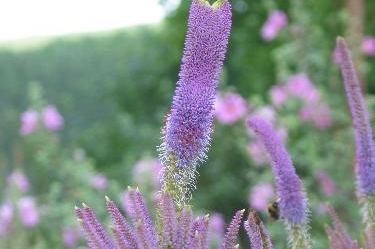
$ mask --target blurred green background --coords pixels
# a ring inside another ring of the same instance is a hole
[[[95,207],[104,206],[104,195],[112,195],[116,200],[120,191],[136,184],[132,178],[132,169],[138,160],[157,157],[156,147],[160,144],[160,132],[164,117],[169,109],[179,69],[190,1],[181,1],[177,8],[169,12],[164,21],[158,25],[140,26],[108,32],[68,36],[48,39],[38,44],[23,42],[3,45],[0,51],[0,171],[0,187],[6,190],[6,175],[16,168],[23,170],[32,184],[31,192],[42,205],[56,205],[55,216],[45,216],[52,218],[74,216],[68,210],[81,201],[86,201]],[[331,59],[337,35],[347,37],[354,54],[372,117],[375,109],[375,58],[363,55],[360,46],[363,36],[375,34],[375,1],[275,0],[256,1],[244,0],[231,0],[233,11],[233,22],[229,45],[219,88],[220,92],[237,92],[251,105],[250,113],[262,107],[271,105],[270,90],[272,86],[283,83],[289,76],[303,72],[307,74],[331,109],[332,125],[323,131],[298,119],[298,103],[292,103],[282,108],[275,108],[276,118],[288,132],[287,146],[310,199],[312,236],[316,240],[314,248],[328,248],[323,226],[330,223],[328,216],[318,208],[323,202],[333,204],[352,236],[359,238],[359,210],[356,202],[354,177],[352,173],[353,157],[353,142],[350,117],[348,113],[342,85],[337,67]],[[260,167],[255,165],[246,148],[250,140],[242,119],[233,124],[226,125],[216,122],[208,159],[199,169],[197,188],[193,193],[192,205],[203,212],[220,212],[228,222],[236,210],[249,207],[249,193],[252,186],[262,182],[272,183],[272,175],[269,166]],[[55,104],[64,119],[64,127],[54,135],[41,132],[32,137],[19,135],[20,114],[31,107],[38,109],[44,104]],[[25,247],[14,245],[10,235],[8,243],[16,248],[65,248],[59,239],[59,226],[41,223],[37,228],[40,241],[29,237],[30,229],[25,231]],[[289,24],[274,40],[265,42],[260,35],[260,30],[268,15],[274,9],[284,10],[288,17]],[[86,172],[100,172],[109,178],[113,189],[99,195],[84,188]],[[271,220],[264,209],[260,214],[269,229],[276,248],[287,248],[281,223]],[[316,174],[320,169],[328,172],[336,184],[336,193],[327,197],[317,186]],[[76,149],[84,150],[87,169],[83,170],[79,162],[69,161]],[[65,194],[70,188],[81,189],[79,195]],[[10,196],[8,191],[0,192],[0,202]],[[246,248],[246,238],[241,238],[241,248]],[[56,231],[55,236],[44,236],[52,231]],[[354,12],[355,8],[362,8],[363,12]]]

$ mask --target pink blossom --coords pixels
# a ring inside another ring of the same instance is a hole
[[[26,192],[28,191],[30,187],[29,182],[27,178],[22,172],[18,171],[14,171],[8,176],[7,180],[8,184],[13,184],[22,192]]]
[[[144,159],[146,160],[141,160],[139,161],[134,165],[132,175],[133,173],[133,178],[136,184],[142,186],[147,186],[151,183],[152,187],[155,189],[159,189],[160,187],[159,173],[162,168],[162,166],[159,160],[157,159]]]
[[[276,118],[276,114],[274,108],[272,106],[268,105],[267,106],[263,106],[255,111],[254,114],[255,114],[265,120],[269,122],[270,123],[274,123]]]
[[[282,11],[280,10],[276,10],[272,12],[271,12],[266,21],[263,25],[261,29],[261,35],[264,40],[268,41],[273,40],[282,29],[287,25],[288,21],[286,14]]]
[[[108,181],[106,177],[102,174],[97,174],[93,176],[92,176],[90,180],[90,185],[94,188],[98,190],[105,190],[107,187]]]
[[[272,185],[268,183],[260,183],[251,188],[250,193],[250,198],[249,202],[251,207],[258,211],[262,211],[267,209],[269,203],[274,199],[275,199],[275,194]]]
[[[320,98],[320,94],[311,81],[307,75],[303,73],[299,73],[301,74],[294,75],[288,78],[286,84],[286,88],[289,93],[294,96],[301,99],[307,103],[314,103],[318,102]]]
[[[247,110],[247,103],[239,94],[233,93],[227,93],[222,96],[218,95],[217,94],[214,110],[214,114],[219,122],[225,124],[231,124],[235,122],[246,114]]]
[[[299,112],[299,115],[302,120],[308,122],[313,122],[314,126],[320,129],[324,129],[328,128],[331,124],[332,123],[331,114],[329,107],[324,104],[320,103],[316,105],[306,105],[301,108]]]
[[[375,56],[375,37],[371,36],[365,36],[363,40],[362,39],[362,44],[361,46],[363,53],[369,56]]]
[[[322,192],[327,196],[331,196],[335,193],[336,189],[334,181],[332,179],[328,173],[322,170],[320,170],[315,174],[315,178],[319,181]]]
[[[257,139],[255,139],[250,142],[249,142],[247,147],[248,151],[249,154],[256,166],[264,166],[267,162],[267,156],[265,152],[265,150],[262,143]]]
[[[279,106],[286,102],[288,97],[288,94],[285,88],[285,87],[278,85],[277,86],[273,86],[270,90],[271,100],[273,105],[275,106]]]
[[[64,227],[62,231],[63,244],[67,247],[72,248],[70,247],[75,247],[78,241],[78,237],[79,231],[76,227],[68,226],[66,227]]]
[[[222,215],[218,213],[213,213],[215,214],[210,215],[209,224],[209,244],[218,243],[221,239],[222,238],[225,231],[225,225],[226,227],[225,221],[223,215]]]
[[[27,227],[32,227],[36,226],[39,222],[39,214],[36,207],[35,200],[33,197],[27,196],[28,197],[23,197],[19,199],[17,203],[19,214],[20,219],[23,225]]]
[[[326,203],[321,202],[317,202],[313,207],[314,211],[319,214],[326,214],[328,212],[328,208]]]
[[[20,117],[21,121],[21,125],[20,132],[21,135],[27,135],[31,133],[37,128],[38,124],[38,113],[34,110],[28,110],[24,112],[23,112]]]
[[[63,126],[64,122],[63,118],[60,114],[56,108],[56,107],[50,105],[46,107],[45,107],[42,112],[42,117],[44,125],[45,126],[47,130],[54,131],[58,130],[59,129]]]
[[[13,208],[10,202],[6,202],[0,205],[0,235],[5,235],[9,230],[10,223],[12,219],[13,215]]]

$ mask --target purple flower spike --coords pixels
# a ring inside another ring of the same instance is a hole
[[[356,241],[352,240],[344,228],[342,223],[338,216],[333,207],[329,205],[327,208],[328,208],[328,212],[332,219],[333,227],[334,228],[328,227],[326,227],[326,232],[329,238],[329,246],[331,249],[342,248],[355,249],[359,249],[358,245]]]
[[[202,161],[205,157],[205,153],[208,149],[210,138],[212,131],[213,111],[213,107],[215,99],[215,90],[218,83],[218,78],[223,62],[226,51],[231,25],[231,6],[227,0],[218,1],[211,6],[206,1],[200,0],[193,0],[190,9],[185,45],[179,77],[170,113],[166,121],[166,125],[163,133],[162,156],[166,158],[173,157],[176,162],[178,167],[195,166],[197,162]]]
[[[159,242],[158,240],[156,231],[151,218],[150,214],[147,209],[144,198],[138,189],[129,188],[128,193],[127,199],[128,203],[127,210],[126,210],[129,216],[132,220],[137,233],[138,234],[137,239],[138,248],[156,248]]]
[[[177,236],[178,228],[177,215],[173,201],[173,199],[168,195],[164,193],[160,193],[159,199],[159,206],[161,215],[162,231],[163,237],[162,235],[163,240],[161,242],[163,248],[173,248],[176,246],[177,242]]]
[[[230,224],[224,237],[223,241],[220,246],[219,249],[234,248],[235,248],[239,229],[241,222],[242,217],[245,210],[240,210],[238,211],[237,211]]]
[[[244,223],[245,228],[247,232],[248,236],[250,240],[251,248],[256,249],[272,249],[273,247],[268,232],[263,223],[257,215],[255,211],[251,209],[248,218]]]
[[[304,193],[302,191],[301,182],[295,171],[291,159],[282,142],[273,129],[267,122],[256,116],[252,116],[246,120],[248,127],[252,128],[263,142],[270,158],[273,172],[274,173],[278,196],[280,200],[279,201],[280,214],[290,225],[297,225],[301,224],[306,220],[307,214],[307,200]]]
[[[106,204],[109,215],[110,214],[113,225],[112,230],[116,242],[120,249],[121,248],[135,249],[137,248],[137,244],[135,235],[133,230],[129,225],[126,220],[122,215],[120,211],[114,203],[115,202],[111,201],[107,196],[106,198]]]
[[[116,248],[110,239],[102,224],[100,222],[97,217],[89,206],[83,204],[82,208],[75,207],[75,212],[81,224],[81,228],[90,248],[97,249],[95,248],[108,249]]]
[[[190,232],[191,228],[192,229],[194,221],[193,219],[194,219],[191,209],[187,206],[185,206],[182,210],[180,214],[180,216],[178,224],[177,239],[177,243],[176,248],[186,248],[186,244],[188,246],[190,237],[189,238]]]
[[[355,142],[356,156],[357,160],[356,162],[357,186],[359,194],[366,195],[375,194],[375,150],[372,132],[367,111],[365,105],[364,99],[361,93],[360,84],[352,60],[350,52],[344,39],[338,36],[336,44],[336,48],[340,58],[339,63],[347,96],[349,106],[353,121]]]

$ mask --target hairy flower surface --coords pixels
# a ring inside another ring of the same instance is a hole
[[[268,232],[263,223],[257,215],[255,211],[251,210],[249,214],[248,218],[245,222],[244,225],[250,240],[251,248],[254,249],[272,249],[273,247]]]
[[[227,0],[219,0],[211,5],[207,2],[202,0],[193,0],[190,9],[185,45],[179,77],[170,112],[166,119],[166,124],[162,131],[163,141],[159,149],[160,157],[163,167],[161,174],[162,190],[170,194],[175,202],[181,207],[191,199],[191,190],[195,188],[195,176],[197,163],[205,159],[209,144],[212,130],[214,104],[219,73],[221,69],[226,51],[231,25],[231,6]]]
[[[348,50],[345,40],[340,37],[337,40],[336,48],[340,56],[339,64],[341,71],[347,96],[347,98],[352,118],[354,129],[356,159],[357,187],[359,194],[364,195],[375,194],[375,149],[371,127],[364,99],[361,92],[359,80],[354,67],[349,49]]]
[[[295,171],[291,159],[288,154],[288,153],[283,145],[281,140],[271,126],[271,125],[262,119],[256,116],[253,116],[247,119],[247,125],[254,130],[263,142],[271,160],[272,168],[274,173],[278,196],[280,199],[279,204],[281,216],[288,222],[293,225],[297,225],[302,223],[306,220],[307,212],[307,200],[304,193],[302,191],[301,182]]]
[[[171,110],[166,122],[164,133],[164,139],[162,147],[163,152],[167,157],[171,155],[176,159],[178,167],[184,167],[190,165],[194,165],[200,160],[204,159],[209,144],[210,134],[212,131],[213,111],[213,107],[215,99],[215,90],[218,83],[218,78],[223,62],[226,51],[231,24],[231,7],[227,0],[221,1],[216,5],[211,6],[206,2],[199,0],[193,0],[192,4],[190,8],[189,18],[184,50],[181,67]]]

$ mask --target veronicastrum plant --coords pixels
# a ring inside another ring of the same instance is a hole
[[[161,175],[161,190],[155,200],[154,209],[148,211],[144,198],[138,189],[129,188],[126,198],[125,210],[126,219],[113,201],[106,197],[106,205],[112,221],[111,237],[94,213],[92,208],[85,204],[81,207],[76,207],[75,211],[82,230],[90,248],[177,248],[209,248],[208,231],[210,216],[195,217],[189,204],[191,192],[195,187],[195,179],[198,164],[205,160],[210,141],[210,136],[213,131],[213,107],[218,78],[226,51],[231,25],[231,7],[228,0],[219,0],[211,5],[203,0],[193,0],[190,9],[185,45],[179,77],[171,109],[166,118],[166,124],[162,131],[162,145],[158,148],[163,167]],[[258,116],[250,116],[246,122],[247,126],[255,131],[265,146],[268,153],[275,179],[278,197],[277,205],[288,235],[288,244],[292,249],[313,249],[313,243],[308,232],[309,212],[307,195],[296,172],[289,154],[272,126]],[[362,248],[369,249],[374,248],[375,234],[375,164],[374,145],[368,116],[350,54],[343,38],[337,38],[337,47],[340,65],[354,126],[356,157],[357,192],[361,202],[364,227],[364,239]],[[250,210],[248,217],[243,224],[249,238],[251,249],[269,249],[273,247],[270,237],[263,223],[254,211]],[[333,208],[329,208],[333,223],[333,228],[327,227],[326,231],[330,241],[329,245],[331,249],[360,248],[357,242],[348,236]],[[240,210],[235,213],[218,248],[227,249],[238,248],[237,238],[245,210]]]

